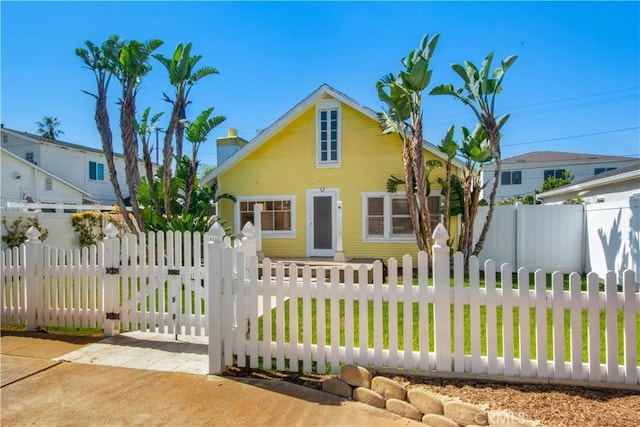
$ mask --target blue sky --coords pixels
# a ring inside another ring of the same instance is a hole
[[[81,90],[94,91],[93,75],[73,52],[88,39],[98,44],[114,33],[125,39],[162,39],[165,43],[156,51],[169,57],[178,43],[194,42],[192,52],[204,55],[199,64],[216,67],[221,74],[205,78],[193,89],[187,115],[192,118],[207,107],[214,106],[216,113],[228,117],[200,150],[202,163],[215,164],[215,137],[225,135],[229,126],[238,129],[239,135],[249,140],[325,82],[375,111],[382,109],[374,84],[385,74],[401,70],[400,59],[417,46],[424,33],[441,34],[432,62],[432,85],[446,83],[461,84],[449,65],[470,60],[479,65],[488,52],[495,52],[494,66],[511,53],[519,57],[504,79],[504,90],[497,100],[497,112],[513,115],[503,130],[503,159],[528,152],[550,150],[640,157],[640,2],[168,2],[0,2],[1,23],[1,121],[7,127],[33,133],[37,122],[45,116],[57,116],[65,133],[60,139],[97,148],[101,147],[93,117],[94,101]],[[476,123],[467,108],[448,97],[424,96],[425,138],[437,144],[450,125],[473,127]],[[138,99],[139,113],[149,105],[153,112],[170,111],[161,93],[172,93],[164,68],[154,60],[152,72],[145,78]],[[110,99],[114,136],[118,136],[116,103],[118,94],[116,83]],[[116,150],[121,151],[120,138],[114,138]]]

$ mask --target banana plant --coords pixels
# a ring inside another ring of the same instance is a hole
[[[82,61],[85,67],[93,72],[96,84],[96,94],[85,90],[82,91],[95,99],[95,112],[94,116],[97,130],[99,134],[109,173],[109,178],[112,185],[118,206],[121,212],[128,212],[118,178],[114,158],[113,137],[110,122],[110,118],[107,105],[109,88],[111,80],[115,73],[118,55],[122,42],[118,35],[112,35],[99,46],[89,40],[85,41],[85,48],[76,48],[75,53]],[[128,228],[132,233],[137,229],[129,215],[122,215]]]
[[[185,210],[189,211],[191,197],[197,178],[197,170],[199,165],[198,156],[198,152],[200,145],[206,141],[210,132],[221,123],[227,119],[223,116],[215,116],[211,117],[214,108],[212,107],[203,111],[191,122],[186,121],[183,123],[186,128],[186,138],[192,145],[192,154],[189,162],[185,188]]]
[[[186,118],[186,108],[189,103],[190,92],[195,84],[207,75],[218,74],[218,70],[212,67],[205,66],[196,70],[195,67],[202,57],[202,55],[191,56],[192,43],[179,44],[170,58],[159,54],[153,56],[167,69],[170,84],[176,89],[173,100],[165,93],[164,100],[172,104],[172,112],[169,120],[169,124],[164,138],[163,153],[163,163],[165,174],[163,178],[164,182],[170,182],[171,166],[174,156],[172,141],[175,134],[176,148],[175,158],[182,159],[184,130],[184,122]],[[164,200],[168,202],[168,187],[164,187]]]
[[[396,76],[392,73],[385,75],[377,82],[376,86],[379,98],[386,106],[387,110],[378,114],[378,119],[383,133],[387,134],[394,133],[398,134],[402,142],[403,148],[404,178],[406,195],[413,228],[419,249],[431,253],[432,239],[432,234],[429,211],[427,201],[427,190],[426,167],[423,152],[422,94],[430,83],[432,72],[429,68],[431,58],[439,40],[439,34],[434,35],[431,39],[427,33],[422,39],[417,49],[411,51],[407,57],[401,60],[403,68]],[[414,185],[416,189],[414,194]]]
[[[468,106],[476,117],[487,136],[491,155],[495,163],[495,169],[489,201],[489,210],[479,239],[473,251],[473,255],[478,255],[482,248],[491,222],[501,169],[501,159],[500,146],[501,136],[500,131],[509,117],[508,113],[496,118],[495,100],[497,95],[502,92],[502,82],[507,72],[517,58],[516,54],[509,56],[501,61],[501,66],[496,68],[491,74],[490,70],[494,53],[490,52],[485,58],[480,68],[468,60],[463,64],[454,64],[450,67],[463,80],[463,86],[455,88],[453,84],[445,84],[437,86],[431,90],[430,95],[448,95]]]
[[[125,161],[125,168],[127,183],[129,188],[132,211],[141,231],[145,231],[141,213],[137,201],[138,186],[140,179],[138,165],[138,137],[136,121],[136,99],[143,78],[152,68],[149,62],[152,53],[163,44],[162,40],[154,39],[144,42],[133,40],[124,42],[120,45],[115,70],[115,76],[121,84],[120,113],[120,125]]]

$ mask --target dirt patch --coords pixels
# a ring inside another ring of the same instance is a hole
[[[640,392],[602,389],[592,389],[581,387],[554,385],[509,384],[440,379],[436,379],[418,376],[383,375],[398,382],[408,389],[421,388],[440,394],[485,407],[490,410],[502,410],[524,419],[538,421],[543,426],[621,426],[637,427],[640,423]],[[263,371],[232,367],[227,369],[225,375],[250,377],[280,381],[286,381],[321,391],[323,380],[331,375],[308,374],[274,371]]]

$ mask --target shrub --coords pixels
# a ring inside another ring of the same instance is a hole
[[[32,216],[25,218],[21,217],[17,217],[9,226],[6,218],[2,218],[2,224],[7,231],[7,234],[2,235],[2,240],[10,247],[19,246],[27,240],[26,233],[28,229],[32,226],[40,231],[40,241],[44,241],[48,235],[48,230],[40,225],[38,218],[34,216]]]
[[[102,238],[103,218],[101,213],[96,211],[85,211],[83,212],[72,214],[72,223],[73,227],[79,234],[79,242],[81,247],[97,244]]]

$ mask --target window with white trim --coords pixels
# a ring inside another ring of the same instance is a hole
[[[33,163],[35,163],[34,152],[26,152],[25,157],[26,161]]]
[[[102,163],[90,161],[89,164],[89,179],[91,180],[100,181],[104,181],[104,164]]]
[[[236,225],[236,229],[241,229],[248,221],[255,225],[254,216],[254,205],[257,204],[261,205],[261,225],[263,236],[271,237],[292,235],[295,222],[295,208],[294,197],[286,197],[262,198],[238,198],[238,204],[236,202],[238,223]]]
[[[317,113],[316,150],[316,165],[319,167],[332,167],[339,166],[341,161],[341,139],[340,118],[341,114],[340,103],[335,100],[327,100],[318,104],[316,112]]]
[[[363,193],[363,240],[415,240],[408,204],[405,195],[384,193]],[[432,229],[440,222],[440,195],[429,196],[427,202],[429,207]]]

